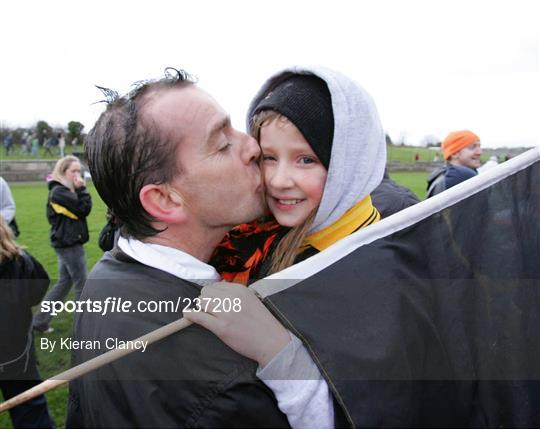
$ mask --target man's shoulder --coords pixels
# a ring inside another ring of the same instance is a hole
[[[431,197],[445,190],[446,188],[445,181],[447,169],[447,166],[441,166],[436,169],[428,176],[427,183],[427,193],[426,198]]]
[[[144,281],[151,281],[152,283],[165,284],[173,283],[177,285],[185,285],[191,288],[195,287],[193,283],[175,276],[159,269],[142,264],[124,253],[117,247],[109,251],[105,252],[101,259],[95,265],[89,274],[88,279],[93,283],[102,280],[123,281],[130,282],[137,279]]]
[[[88,378],[72,383],[73,392],[80,404],[81,416],[89,425],[114,426],[236,426],[264,426],[266,421],[285,422],[272,393],[255,375],[256,363],[236,353],[209,331],[196,324],[147,346],[144,352],[136,352],[97,370]],[[113,312],[106,315],[90,312],[77,315],[74,339],[79,340],[91,339],[98,342],[102,348],[98,351],[77,350],[73,352],[74,363],[85,361],[104,352],[104,348],[116,341],[133,340],[181,318],[183,308],[199,295],[199,287],[162,271],[144,265],[115,250],[106,253],[93,269],[80,300],[103,301],[108,297],[131,301],[133,305],[128,312]],[[164,308],[160,311],[152,311],[148,308],[138,308],[138,303],[164,303],[168,301],[181,305],[177,308]],[[97,404],[108,403],[112,398],[126,413],[114,416]],[[149,408],[153,413],[146,413]]]
[[[159,270],[143,265],[136,261],[122,261],[113,257],[107,252],[94,268],[87,279],[80,298],[81,302],[91,302],[92,309],[77,314],[75,318],[76,327],[75,332],[76,336],[85,339],[95,338],[100,339],[111,337],[130,340],[146,334],[180,318],[184,307],[188,306],[201,293],[198,286]],[[93,353],[80,353],[83,358],[89,358]]]
[[[387,217],[401,210],[419,202],[419,200],[414,193],[408,189],[398,184],[391,179],[385,177],[376,189],[372,192],[371,196],[373,204],[377,209],[383,218]]]
[[[192,325],[157,342],[148,345],[144,351],[132,353],[98,370],[91,376],[97,383],[87,380],[78,381],[79,401],[83,401],[84,414],[91,419],[98,419],[106,426],[201,426],[205,427],[242,425],[243,414],[248,415],[250,425],[263,426],[266,419],[281,421],[281,415],[272,393],[255,375],[256,363],[236,353],[222,342],[211,332],[197,325]],[[147,312],[135,313],[112,314],[110,318],[86,314],[79,321],[75,335],[76,339],[92,338],[104,346],[117,340],[137,338],[178,319],[179,314],[166,312],[151,313]],[[106,404],[113,401],[125,412],[121,415],[107,414],[100,404]],[[98,354],[79,350],[75,352],[77,360],[86,360]],[[255,408],[260,414],[256,417]]]
[[[477,175],[477,171],[468,167],[456,165],[449,165],[445,174],[446,183],[446,187],[449,188],[453,186]]]
[[[477,171],[469,167],[458,165],[452,165],[452,164],[448,166],[446,173],[447,177],[449,175],[461,175],[469,177],[471,177],[477,174]]]
[[[108,338],[114,338],[120,340],[133,340],[177,320],[182,317],[182,311],[193,304],[200,291],[198,286],[159,270],[139,263],[123,253],[115,254],[107,251],[91,272],[81,296],[81,301],[85,302],[89,300],[93,306],[100,304],[102,312],[86,311],[76,316],[75,339],[94,339],[102,342]],[[114,378],[130,378],[130,368],[143,369],[144,380],[220,380],[243,371],[254,372],[253,362],[237,354],[223,343],[211,332],[197,325],[193,325],[176,334],[167,337],[154,344],[150,344],[144,353],[135,353],[123,358],[121,363],[113,363],[105,372],[113,371]],[[75,354],[84,360],[100,353],[83,351]]]

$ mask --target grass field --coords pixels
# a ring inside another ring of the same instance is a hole
[[[433,162],[436,156],[438,157],[438,161],[442,161],[442,152],[439,150],[432,150],[427,148],[419,147],[399,146],[389,145],[387,148],[387,161],[398,161],[403,164],[413,164],[415,161],[415,155],[418,154],[418,161],[427,162]],[[486,162],[489,158],[489,154],[485,153],[481,157],[481,162]]]
[[[405,186],[411,190],[417,195],[420,200],[424,199],[426,194],[426,190],[428,173],[424,172],[390,172],[390,177],[399,184]]]
[[[438,151],[425,148],[411,147],[404,147],[391,145],[387,145],[387,159],[390,161],[398,161],[406,164],[415,162],[415,156],[418,152],[419,157],[419,161],[424,161],[429,162],[433,161],[437,153],[440,159],[442,157],[440,150]]]
[[[53,280],[57,277],[57,262],[56,255],[49,243],[49,227],[45,215],[45,210],[48,192],[45,182],[41,183],[12,183],[11,187],[17,206],[16,218],[21,231],[19,243],[25,246],[43,265]],[[85,246],[89,270],[103,254],[97,244],[98,235],[105,222],[106,207],[97,194],[93,186],[89,184],[89,190],[93,199],[93,208],[88,220],[90,240]],[[68,368],[70,358],[68,350],[57,350],[53,353],[42,351],[36,346],[39,363],[39,368],[43,379],[50,377]],[[64,427],[65,421],[67,397],[67,388],[61,388],[47,394],[48,403],[54,419],[59,428]],[[399,183],[410,188],[422,199],[425,193],[425,187],[426,173],[413,172],[391,173],[391,177]],[[64,312],[54,318],[51,324],[55,331],[47,337],[56,340],[70,336],[72,329],[72,315]],[[10,428],[11,424],[8,414],[0,414],[0,428]],[[36,335],[35,344],[39,344],[40,335]],[[74,297],[71,292],[67,299]]]

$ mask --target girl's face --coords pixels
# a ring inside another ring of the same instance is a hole
[[[319,206],[322,197],[327,175],[327,170],[321,163],[308,143],[294,124],[282,117],[278,117],[263,125],[260,132],[260,143],[262,151],[262,168],[266,189],[266,199],[270,210],[280,225],[292,227],[302,224],[313,210]]]
[[[73,161],[69,166],[64,175],[68,182],[72,184],[74,183],[76,178],[80,178],[81,176],[81,166],[79,162],[78,162]]]

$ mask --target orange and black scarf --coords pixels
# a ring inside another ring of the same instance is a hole
[[[210,262],[220,274],[224,280],[247,285],[250,280],[264,277],[265,273],[261,272],[261,265],[266,261],[281,238],[288,232],[289,228],[282,227],[273,219],[264,222],[256,221],[238,226],[229,232],[215,250]],[[321,230],[307,236],[298,252],[297,262],[323,250],[345,237],[380,220],[380,214],[372,204],[371,198],[368,196],[347,211],[333,224]]]

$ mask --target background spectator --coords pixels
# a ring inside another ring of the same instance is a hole
[[[54,178],[47,184],[50,190],[47,207],[47,215],[51,228],[51,243],[58,257],[59,275],[58,282],[47,295],[46,300],[53,301],[64,300],[72,285],[75,284],[75,299],[79,298],[86,279],[87,272],[86,257],[83,246],[89,239],[86,217],[90,214],[92,206],[91,196],[87,191],[81,173],[81,166],[77,157],[69,155],[58,160],[52,174]],[[49,325],[52,315],[46,312],[38,312],[34,319],[34,329],[43,332],[51,332],[52,330]]]
[[[39,147],[39,140],[37,136],[37,134],[33,134],[31,138],[31,152],[32,156],[34,156],[38,155]]]
[[[64,153],[66,143],[65,140],[63,133],[59,132],[57,136],[59,149],[60,155],[60,157],[64,157],[65,156]]]
[[[428,183],[427,196],[428,198],[462,182],[478,174],[477,169],[481,164],[480,158],[482,154],[480,139],[477,135],[472,132],[467,130],[452,132],[446,137],[441,146],[444,158],[447,162],[446,166],[436,170],[428,177]]]
[[[15,219],[16,207],[11,191],[6,181],[0,176],[0,215],[4,220],[10,227],[14,235],[17,236],[19,235],[19,231],[18,226]]]
[[[8,134],[4,139],[5,155],[8,156],[9,156],[9,152],[11,151],[13,144],[13,138],[12,134]]]
[[[37,305],[45,293],[49,284],[49,277],[40,263],[16,244],[12,232],[4,220],[0,216],[0,277],[2,284],[0,291],[0,356],[0,388],[5,400],[11,398],[40,383],[41,379],[37,367],[31,324],[32,318],[32,306]],[[14,428],[55,428],[54,422],[50,416],[44,394],[17,406],[10,410],[10,414]]]

